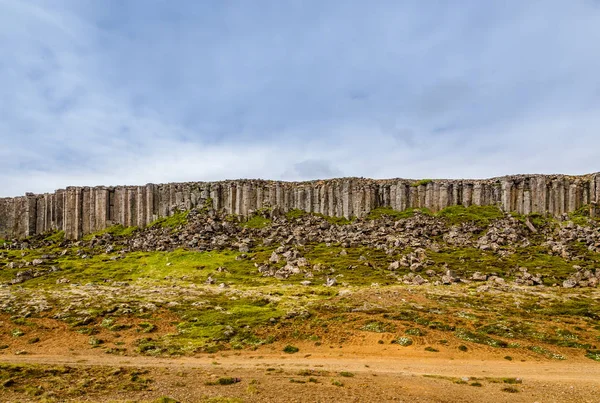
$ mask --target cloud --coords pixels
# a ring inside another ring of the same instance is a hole
[[[588,1],[531,3],[511,1],[496,5],[466,0],[457,4],[381,1],[376,6],[338,1],[264,2],[261,7],[242,1],[214,3],[183,1],[177,9],[163,2],[131,1],[82,2],[74,0],[16,1],[0,0],[0,139],[0,196],[15,196],[27,191],[44,192],[71,185],[128,184],[176,181],[215,180],[247,177],[300,180],[343,175],[373,177],[482,177],[516,173],[564,172],[574,174],[600,170],[598,141],[600,97],[600,56],[594,47],[600,40],[600,8]]]
[[[289,169],[284,172],[283,178],[296,179],[323,179],[343,176],[343,172],[336,168],[328,161],[315,159],[309,159],[296,163]]]

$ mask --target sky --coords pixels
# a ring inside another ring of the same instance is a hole
[[[297,181],[347,176],[379,178],[482,178],[521,173],[583,174],[600,171],[600,0],[585,0],[423,1],[349,0],[0,0],[0,197],[53,191],[68,186],[116,185],[255,178]]]

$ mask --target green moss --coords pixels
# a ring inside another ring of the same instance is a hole
[[[253,216],[245,222],[241,222],[240,226],[248,228],[256,228],[258,229],[263,228],[269,226],[272,222],[271,220],[263,217],[259,215],[254,215],[256,216]]]
[[[366,218],[370,220],[381,219],[387,217],[396,220],[405,219],[413,217],[417,213],[428,215],[432,215],[432,213],[429,209],[425,208],[418,209],[414,208],[410,208],[403,211],[399,211],[395,210],[390,207],[377,207],[369,212]]]
[[[102,235],[109,234],[116,237],[127,237],[131,236],[134,232],[138,230],[139,228],[135,226],[130,227],[126,227],[120,224],[118,224],[107,228],[87,235],[83,237],[83,241],[89,241],[95,237],[101,237]]]
[[[488,274],[494,272],[509,279],[514,277],[516,267],[525,267],[532,273],[542,274],[546,286],[565,278],[573,273],[572,264],[579,264],[585,267],[600,261],[600,254],[588,254],[583,261],[578,260],[569,262],[558,256],[550,255],[545,247],[532,245],[526,248],[516,248],[513,253],[501,258],[496,253],[473,248],[447,247],[438,251],[427,253],[427,257],[440,266],[446,266],[450,269],[454,270],[462,276],[470,275],[477,271]]]
[[[444,218],[450,225],[454,225],[466,222],[474,222],[483,225],[488,225],[491,221],[504,217],[504,213],[496,206],[478,206],[474,205],[466,207],[459,205],[444,208],[438,214],[438,216]]]
[[[65,232],[61,230],[62,231],[56,231],[50,234],[43,239],[47,241],[55,243],[59,243],[65,240]]]
[[[310,213],[300,209],[292,209],[285,214],[286,218],[291,221],[302,218],[308,215],[319,217],[327,221],[332,224],[337,225],[346,225],[352,223],[357,219],[354,217],[348,219],[344,217],[328,216],[318,213]]]
[[[285,214],[285,215],[288,220],[292,220],[304,217],[305,216],[308,214],[306,211],[298,209],[293,209],[289,211]]]
[[[158,226],[164,228],[170,228],[174,229],[187,224],[188,220],[189,211],[176,211],[170,216],[160,218],[149,224],[150,227]]]
[[[314,213],[312,215],[317,216],[322,218],[334,225],[348,225],[352,223],[356,220],[356,217],[352,217],[349,219],[344,217],[326,216],[322,214]]]
[[[410,184],[411,187],[415,187],[427,185],[433,182],[433,180],[429,179],[421,179],[423,180],[419,180]]]
[[[391,284],[395,283],[395,279],[388,276],[389,272],[386,270],[389,265],[389,259],[384,250],[367,247],[363,247],[343,248],[338,245],[317,244],[313,246],[308,246],[304,252],[304,255],[312,265],[319,264],[328,272],[333,269],[337,275],[342,275],[337,281],[354,285],[369,285],[373,283],[378,283],[382,285]]]

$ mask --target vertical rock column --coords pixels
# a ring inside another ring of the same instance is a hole
[[[82,228],[82,212],[83,208],[82,188],[78,187],[68,187],[66,191],[64,229],[66,238],[71,239],[80,239],[83,233]]]
[[[15,200],[14,198],[0,198],[0,237],[5,238],[10,238],[14,236],[14,222]]]

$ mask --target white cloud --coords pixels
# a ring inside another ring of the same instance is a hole
[[[153,9],[112,8],[109,4],[60,1],[21,2],[0,0],[0,141],[0,196],[14,196],[28,191],[45,192],[70,185],[107,185],[254,178],[300,180],[337,175],[373,177],[485,177],[517,173],[583,173],[600,170],[600,117],[600,56],[593,46],[600,41],[600,8],[585,2],[549,2],[533,6],[515,2],[494,10],[477,2],[465,2],[464,6],[435,11],[424,6],[393,3],[365,10],[358,6],[344,8],[341,15],[333,4],[307,3],[293,11],[282,4],[259,12],[242,2],[212,11],[189,2],[172,21]]]

